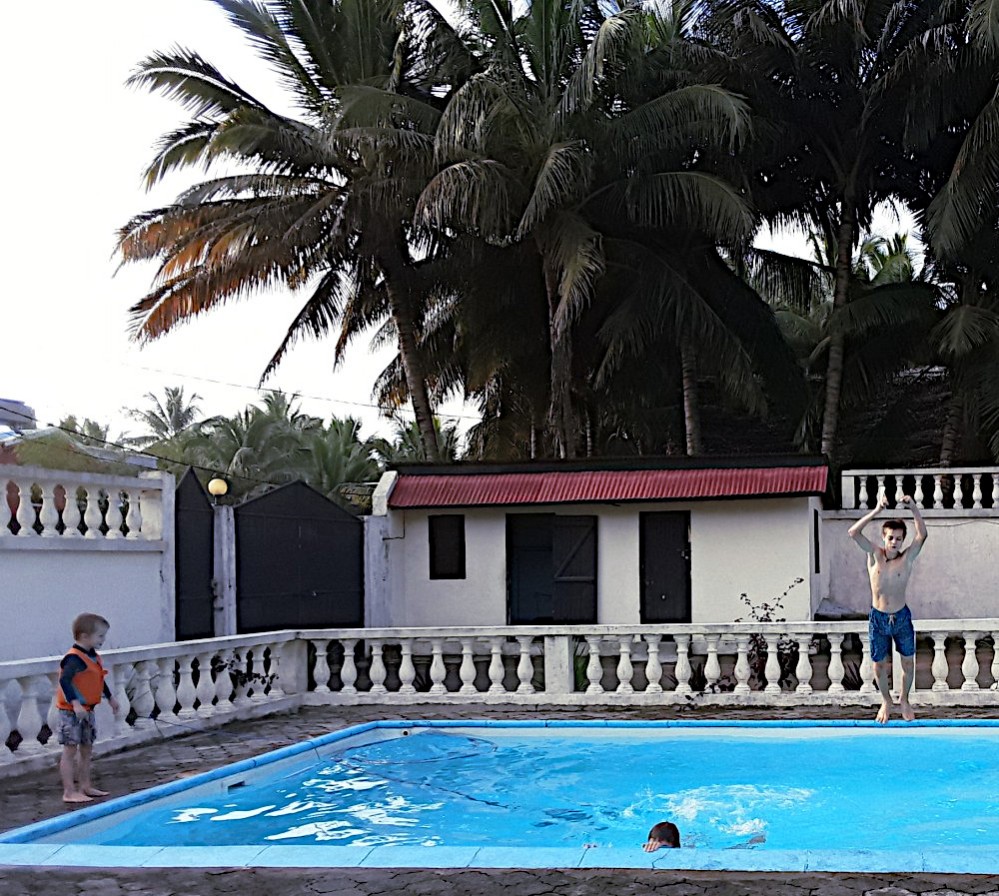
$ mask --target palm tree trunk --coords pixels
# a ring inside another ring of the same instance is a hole
[[[558,334],[556,326],[556,317],[558,301],[558,288],[552,271],[545,265],[545,277],[549,308],[550,375],[549,422],[553,429],[559,452],[562,458],[572,458],[576,456],[577,428],[572,407],[571,384],[571,346],[569,333]]]
[[[839,422],[840,399],[844,366],[844,337],[835,331],[831,335],[827,363],[821,445],[821,452],[831,460],[834,454]],[[844,199],[841,221],[837,238],[837,250],[833,304],[834,313],[847,303],[852,269],[852,249],[855,237],[855,209],[851,201]]]
[[[956,450],[959,431],[959,426],[963,410],[963,400],[956,384],[952,384],[954,389],[949,405],[943,433],[941,449],[939,460],[940,466],[951,466]]]
[[[426,372],[416,338],[416,324],[412,298],[402,274],[403,264],[401,257],[392,257],[384,260],[381,265],[392,316],[397,332],[400,355],[416,421],[427,460],[431,462],[440,462],[440,453],[432,408],[426,384]],[[392,256],[398,256],[398,252],[392,252]]]
[[[684,417],[687,455],[695,456],[702,454],[702,445],[698,393],[696,359],[692,347],[685,342],[681,347],[681,364]]]

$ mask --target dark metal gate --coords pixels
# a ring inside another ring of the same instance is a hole
[[[300,627],[358,627],[363,625],[363,522],[305,484],[296,481],[243,504],[235,509],[237,585],[237,629],[241,633]]]
[[[175,638],[181,640],[212,637],[214,633],[213,610],[214,595],[212,590],[214,544],[213,540],[214,520],[210,499],[190,467],[178,484],[175,496]]]

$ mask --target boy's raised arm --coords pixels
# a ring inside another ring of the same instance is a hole
[[[887,497],[882,493],[879,497],[877,504],[869,513],[860,519],[849,528],[848,533],[851,538],[867,553],[874,553],[876,547],[871,542],[863,533],[863,529],[870,521],[874,519],[883,508],[887,506]]]
[[[927,537],[927,529],[918,507],[914,500],[909,495],[903,497],[902,501],[910,510],[912,514],[915,532],[912,543],[906,552],[909,556],[911,561],[915,559],[922,547]]]

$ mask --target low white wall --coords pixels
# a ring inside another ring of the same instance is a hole
[[[111,626],[105,648],[126,647],[174,640],[174,606],[172,593],[166,594],[161,579],[163,550],[14,550],[5,545],[0,551],[0,602],[5,622],[0,634],[3,659],[10,660],[61,653],[72,644],[71,622],[80,612],[95,612],[107,618]]]
[[[174,477],[166,473],[152,473],[133,479],[5,466],[0,472],[0,483],[5,487],[8,479],[17,481],[23,490],[36,481],[64,483],[74,494],[77,484],[87,488],[120,489],[143,496],[142,531],[128,538],[73,538],[63,535],[13,535],[5,529],[0,535],[0,609],[5,623],[0,629],[0,661],[61,654],[72,644],[71,620],[82,612],[95,612],[107,618],[111,625],[105,649],[174,641],[175,626]],[[7,505],[0,506],[0,524],[5,526]],[[51,486],[44,492],[51,497]]]
[[[907,601],[916,617],[946,619],[995,616],[999,605],[999,596],[996,591],[996,559],[999,555],[999,517],[939,515],[937,511],[925,511],[928,538],[914,567],[907,591]],[[822,514],[822,554],[828,564],[828,597],[838,605],[866,614],[872,603],[864,553],[847,535],[848,528],[862,515],[861,511],[829,511]],[[874,543],[879,543],[882,518],[877,518],[865,528],[865,534]],[[900,513],[908,528],[907,544],[911,543],[913,528],[909,513]]]
[[[791,621],[811,618],[811,498],[798,498],[682,503],[541,506],[530,508],[470,508],[451,511],[465,515],[466,578],[462,580],[430,580],[427,510],[391,511],[387,517],[372,517],[366,527],[366,625],[378,626],[505,625],[507,612],[506,519],[508,513],[548,513],[598,516],[597,609],[599,624],[637,624],[640,620],[640,512],[689,511],[691,516],[691,577],[693,622],[730,622],[739,617],[749,618],[750,610],[739,598],[744,591],[756,606],[779,597],[798,576],[804,580],[786,595],[779,616]]]

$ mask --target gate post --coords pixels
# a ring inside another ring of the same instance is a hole
[[[215,504],[213,508],[214,517],[213,538],[214,557],[213,562],[213,620],[215,637],[223,637],[237,634],[236,595],[236,554],[234,509],[231,505]]]
[[[544,636],[544,643],[545,693],[551,695],[571,694],[574,690],[573,657],[573,640],[571,636],[562,635],[558,636]]]

